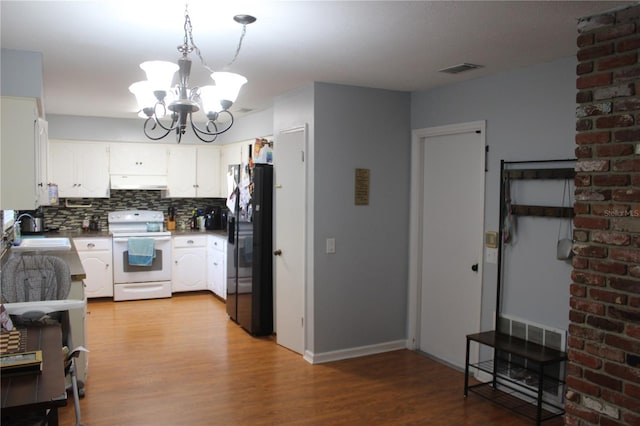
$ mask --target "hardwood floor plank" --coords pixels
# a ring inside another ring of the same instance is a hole
[[[228,319],[224,303],[207,293],[180,294],[169,299],[122,302],[90,301],[87,318],[87,346],[91,350],[86,395],[81,401],[82,422],[89,426],[114,425],[461,425],[530,425],[534,423],[473,395],[463,399],[463,374],[412,351],[403,350],[325,364],[310,365],[299,355],[277,345],[274,338],[253,338]],[[73,404],[60,410],[61,425],[74,425]]]

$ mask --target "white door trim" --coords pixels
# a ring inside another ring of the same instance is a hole
[[[412,131],[411,160],[410,209],[409,267],[409,281],[407,323],[407,349],[415,350],[419,347],[420,323],[420,309],[422,272],[421,267],[422,252],[420,243],[422,234],[421,222],[423,201],[422,185],[424,172],[422,160],[424,156],[422,139],[435,136],[450,135],[475,131],[480,131],[486,147],[486,120],[418,129]],[[483,210],[483,224],[484,222],[484,208]],[[479,325],[481,317],[477,319]]]

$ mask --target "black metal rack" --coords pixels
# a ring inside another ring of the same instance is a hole
[[[553,366],[566,362],[568,356],[565,352],[541,345],[500,332],[499,325],[501,310],[503,246],[504,237],[503,226],[505,219],[506,189],[510,180],[561,180],[572,179],[575,175],[574,167],[535,167],[542,164],[548,165],[567,162],[575,162],[575,159],[501,162],[500,179],[500,204],[497,263],[498,270],[497,279],[495,331],[487,331],[466,336],[466,352],[464,397],[468,396],[469,391],[534,420],[537,426],[547,420],[563,415],[565,410],[562,405],[543,400],[544,392],[554,392],[562,396],[565,383],[559,374],[555,375],[549,371],[563,371]],[[515,215],[567,218],[573,218],[573,207],[555,206],[511,205],[510,214]],[[494,349],[494,356],[492,360],[482,361],[472,365],[468,362],[471,341]],[[470,366],[491,376],[491,380],[469,386],[469,372]],[[509,168],[515,164],[532,166],[527,168]]]

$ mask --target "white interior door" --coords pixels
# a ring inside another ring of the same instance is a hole
[[[442,129],[421,139],[422,199],[419,218],[421,234],[418,240],[421,256],[418,260],[421,264],[419,278],[420,319],[419,326],[419,350],[457,367],[464,368],[466,335],[479,331],[481,302],[484,205],[484,180],[485,148],[484,129],[460,129],[452,126],[450,134]]]
[[[276,249],[275,264],[275,302],[277,343],[298,353],[302,354],[304,350],[304,297],[305,221],[306,213],[305,204],[306,194],[305,165],[304,161],[306,133],[304,128],[297,128],[292,130],[280,132],[274,145],[275,195],[275,238],[274,245]]]

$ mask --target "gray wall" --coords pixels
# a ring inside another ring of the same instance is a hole
[[[408,268],[408,224],[410,136],[409,118],[410,93],[317,83],[315,87],[314,196],[315,209],[314,232],[315,237],[314,256],[315,353],[383,343],[406,338],[406,324]],[[369,206],[356,206],[354,202],[354,176],[356,167],[370,169]],[[336,238],[336,254],[325,254],[325,242],[328,237]]]
[[[135,142],[162,143],[171,144],[175,143],[175,135],[172,133],[160,141],[149,140],[143,133],[143,119],[139,118],[126,119],[122,118],[112,118],[57,115],[50,114],[46,117],[49,124],[49,138],[54,139],[79,140],[86,141],[113,141],[120,142],[124,141]],[[273,110],[269,109],[244,116],[236,119],[233,127],[227,132],[218,137],[214,144],[220,144],[236,142],[271,135],[273,131]],[[195,137],[189,129],[185,134],[181,143],[186,144],[204,144]]]
[[[2,48],[1,51],[0,71],[1,79],[0,93],[4,96],[14,96],[23,97],[42,98],[43,79],[42,78],[43,67],[42,52],[7,49]]]
[[[485,230],[497,231],[499,218],[499,175],[500,161],[562,159],[574,157],[575,117],[575,75],[576,59],[572,57],[485,77],[428,91],[412,93],[411,129],[482,120],[487,120],[487,143],[490,147],[485,195]],[[558,219],[524,218],[517,221],[517,240],[507,257],[503,312],[552,327],[566,329],[568,324],[570,271],[570,264],[554,259],[559,224]],[[493,327],[497,270],[496,264],[485,264],[483,279],[482,314],[481,327],[485,330]],[[561,203],[562,186],[541,190],[549,202]],[[523,187],[516,195],[523,195]]]

